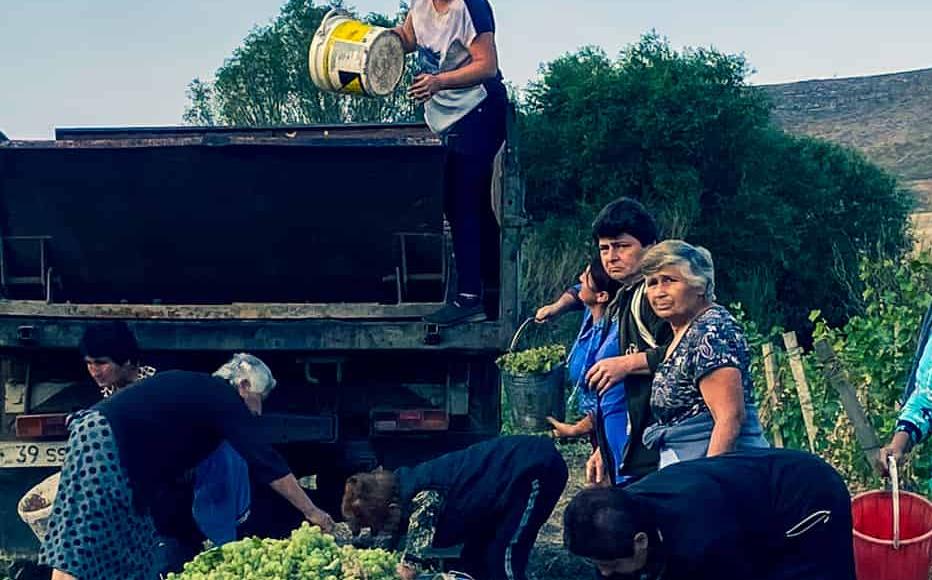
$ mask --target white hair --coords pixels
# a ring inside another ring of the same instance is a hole
[[[247,353],[237,353],[226,363],[213,373],[213,376],[224,379],[237,388],[244,379],[249,382],[249,391],[260,395],[264,397],[268,395],[277,383],[270,369],[262,360],[255,356]]]
[[[641,264],[641,272],[645,277],[656,273],[665,267],[672,266],[682,268],[685,280],[689,285],[703,291],[707,300],[711,302],[715,300],[715,284],[714,265],[711,254],[705,247],[695,246],[681,240],[667,240],[650,247],[644,255]]]

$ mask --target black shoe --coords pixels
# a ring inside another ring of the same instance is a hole
[[[461,305],[456,299],[435,312],[428,315],[423,318],[425,322],[444,326],[453,325],[470,322],[481,322],[487,319],[482,303],[477,300],[475,304],[469,305]]]

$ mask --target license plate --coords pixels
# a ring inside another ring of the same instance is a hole
[[[0,442],[0,468],[43,467],[63,465],[67,449],[67,441],[55,441],[53,442]]]

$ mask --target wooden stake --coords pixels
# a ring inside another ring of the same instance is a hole
[[[838,393],[843,406],[848,417],[854,427],[856,438],[869,464],[872,464],[874,457],[881,446],[879,439],[856,395],[856,391],[850,383],[843,367],[830,344],[823,339],[815,343],[815,350],[818,358],[823,365],[823,374]]]
[[[801,357],[802,350],[799,346],[795,332],[783,333],[783,338],[790,366],[799,397],[801,408],[811,452],[815,450],[815,442],[817,435],[817,428],[815,424],[814,409],[808,383],[806,378],[804,366]]]
[[[773,440],[774,446],[780,448],[784,448],[784,441],[780,427],[774,420],[775,417],[780,407],[780,395],[782,390],[776,368],[775,355],[772,344],[768,342],[762,345],[763,359],[768,398],[770,403],[770,408],[769,419]]]

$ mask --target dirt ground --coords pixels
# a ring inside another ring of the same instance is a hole
[[[556,508],[547,523],[540,531],[529,566],[529,580],[564,580],[568,578],[589,578],[593,575],[592,567],[580,559],[568,553],[563,547],[562,535],[563,531],[562,520],[564,509],[574,495],[584,487],[584,470],[585,462],[591,449],[587,442],[578,441],[558,445],[569,468],[569,482]]]

